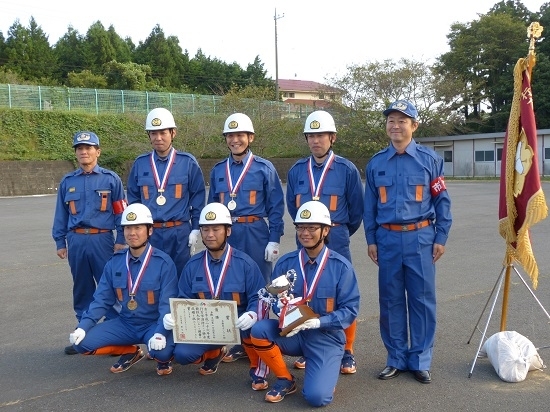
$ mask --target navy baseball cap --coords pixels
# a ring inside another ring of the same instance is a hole
[[[74,147],[80,144],[84,144],[94,146],[99,146],[99,139],[97,135],[95,133],[87,131],[81,131],[83,132],[78,132],[74,135],[73,140],[73,147]]]
[[[399,100],[394,102],[383,112],[384,116],[388,116],[391,112],[396,111],[400,112],[411,118],[416,119],[418,118],[418,113],[416,107],[410,102],[406,100]]]

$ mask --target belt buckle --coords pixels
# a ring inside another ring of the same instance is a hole
[[[410,230],[408,226],[409,226],[408,224],[404,224],[402,225],[401,226],[401,231],[404,232],[405,232]]]
[[[84,234],[89,234],[90,233],[90,229],[89,228],[85,228],[84,230]]]
[[[240,218],[236,217],[231,217],[232,222],[238,222],[238,219]]]
[[[161,227],[164,228],[168,227],[167,224],[167,222],[162,222]]]

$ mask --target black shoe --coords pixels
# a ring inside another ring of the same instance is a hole
[[[431,375],[429,371],[427,370],[416,370],[418,371],[413,371],[414,376],[416,380],[422,383],[427,384],[431,383]]]
[[[384,380],[388,380],[397,377],[401,372],[401,370],[394,367],[389,366],[385,366],[387,367],[381,371],[378,376],[378,378]]]
[[[79,353],[75,350],[75,349],[73,345],[71,345],[64,348],[64,353],[68,355],[74,355]]]

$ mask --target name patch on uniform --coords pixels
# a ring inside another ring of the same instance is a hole
[[[74,187],[71,187],[67,190],[71,193],[76,191],[76,188]]]
[[[432,197],[436,197],[437,196],[442,192],[446,190],[446,188],[443,176],[439,176],[430,183],[430,189]]]

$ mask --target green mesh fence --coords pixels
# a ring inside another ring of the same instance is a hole
[[[305,117],[316,108],[310,106],[289,104],[270,101],[261,102],[251,99],[242,99],[237,102],[225,102],[223,96],[134,91],[98,89],[72,88],[26,85],[0,84],[0,107],[34,110],[79,111],[89,113],[132,113],[145,114],[155,107],[165,107],[175,114],[183,115],[204,114],[221,114],[242,111],[250,115],[260,113],[274,117]]]

